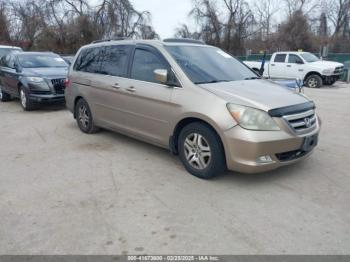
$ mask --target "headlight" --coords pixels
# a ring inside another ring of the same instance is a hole
[[[37,83],[40,82],[44,82],[44,79],[40,77],[27,77],[28,81]]]
[[[50,89],[49,85],[43,78],[39,77],[27,77],[27,81],[28,79],[30,89],[38,90],[42,90],[49,91]]]
[[[334,68],[328,68],[330,69],[326,69],[322,71],[322,73],[327,75],[331,74],[335,71]]]
[[[237,122],[240,126],[246,129],[252,130],[269,131],[276,131],[280,130],[275,121],[264,111],[244,106],[232,104],[227,104],[227,107],[232,116]]]

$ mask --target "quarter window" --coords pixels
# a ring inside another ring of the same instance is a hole
[[[101,63],[103,56],[103,48],[99,47],[94,47],[96,48],[91,48],[83,49],[80,53],[78,58],[74,66],[74,70],[79,71],[93,73],[100,73]]]
[[[127,46],[123,45],[125,46],[110,46],[106,47],[105,52],[100,71],[103,74],[114,76],[125,77],[127,76],[128,66],[128,58],[131,52],[132,48],[131,46]]]
[[[286,54],[277,54],[275,57],[275,58],[274,62],[283,63],[284,63],[286,58]]]
[[[133,63],[131,73],[131,78],[138,80],[157,83],[157,82],[154,77],[154,70],[159,69],[167,69],[169,73],[169,67],[162,59],[152,52],[140,49],[136,49],[135,51]]]

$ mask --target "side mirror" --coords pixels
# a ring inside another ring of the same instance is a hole
[[[155,80],[156,80],[161,83],[163,84],[167,84],[168,80],[168,71],[165,69],[156,69],[155,71],[154,69],[154,74]]]
[[[21,73],[22,71],[22,69],[20,65],[16,63],[15,62],[14,67],[17,73]]]

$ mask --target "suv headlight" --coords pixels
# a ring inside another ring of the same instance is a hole
[[[48,83],[43,78],[39,77],[27,77],[27,80],[30,84],[30,88],[35,90],[37,89],[46,91],[50,91],[50,87]]]
[[[280,130],[280,129],[274,120],[265,112],[261,110],[239,105],[228,103],[227,107],[232,116],[237,122],[240,126],[246,129],[252,130],[267,131],[276,131]]]
[[[40,77],[27,77],[28,81],[36,83],[40,82],[44,82],[44,79]]]

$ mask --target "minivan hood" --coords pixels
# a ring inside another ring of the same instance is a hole
[[[68,67],[51,67],[49,68],[23,68],[23,70],[22,72],[24,76],[34,76],[46,78],[51,78],[49,79],[56,78],[66,78],[68,73]]]
[[[210,84],[201,84],[199,86],[231,103],[257,108],[266,111],[273,109],[300,104],[310,101],[306,97],[287,88],[268,80],[257,79],[259,80],[248,80],[216,83]]]
[[[342,64],[337,62],[321,60],[320,61],[316,61],[316,62],[309,63],[309,65],[311,65],[317,68],[324,69],[328,69],[332,68],[336,69],[334,68],[339,67],[345,66]]]

